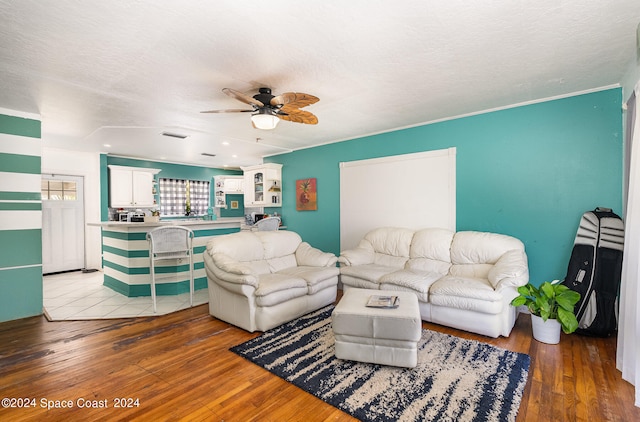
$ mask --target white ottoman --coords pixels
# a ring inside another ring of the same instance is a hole
[[[417,365],[417,344],[421,336],[421,318],[419,310],[417,296],[409,292],[372,290],[368,289],[348,288],[332,312],[332,327],[335,337],[335,356],[340,359],[412,368]],[[366,303],[371,295],[395,295],[399,297],[399,307],[391,309],[366,307]]]

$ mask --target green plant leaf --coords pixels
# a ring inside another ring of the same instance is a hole
[[[521,306],[525,304],[527,300],[527,298],[523,296],[518,296],[512,300],[511,305],[515,307]]]
[[[559,307],[567,311],[573,312],[575,304],[579,301],[580,297],[579,293],[569,289],[567,289],[560,294],[556,297]]]
[[[567,334],[573,333],[578,327],[578,322],[575,315],[573,313],[562,308],[558,308],[558,320],[560,323],[564,332]]]
[[[540,287],[540,291],[546,296],[551,299],[555,297],[555,291],[554,286],[550,284],[552,283],[546,282],[544,282]]]

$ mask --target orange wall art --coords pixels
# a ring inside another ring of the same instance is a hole
[[[300,179],[296,181],[296,208],[298,211],[317,210],[317,182],[316,178],[309,178],[305,179]]]

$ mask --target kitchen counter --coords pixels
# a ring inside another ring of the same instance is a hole
[[[216,220],[195,219],[162,220],[158,222],[128,222],[110,221],[95,223],[87,223],[88,226],[101,227],[104,277],[103,285],[130,297],[151,295],[150,276],[149,243],[146,238],[147,232],[157,227],[172,225],[186,226],[194,230],[193,249],[195,290],[207,287],[206,274],[204,268],[203,256],[208,240],[215,236],[237,232],[244,228],[244,218],[220,218]],[[158,295],[177,295],[189,291],[189,271],[187,258],[161,261],[156,267],[156,291]]]
[[[199,226],[214,225],[220,227],[228,225],[235,227],[239,227],[245,222],[245,218],[229,218],[225,217],[214,220],[190,219],[177,219],[161,220],[157,222],[131,222],[109,221],[94,223],[87,223],[88,226],[109,227],[118,227],[122,228],[127,227],[137,228],[144,227],[156,227],[170,225],[179,225],[188,227],[195,226]]]

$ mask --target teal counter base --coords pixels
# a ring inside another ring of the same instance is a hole
[[[151,297],[151,288],[150,284],[144,285],[129,285],[107,275],[105,275],[103,285],[119,293],[129,297]],[[156,294],[159,296],[168,296],[189,293],[189,279],[176,283],[168,283],[156,285]],[[194,287],[195,291],[207,288],[207,280],[205,276],[204,278],[194,278]]]
[[[102,243],[104,276],[103,285],[119,293],[129,297],[151,296],[151,288],[149,246],[146,236],[147,232],[162,224],[152,224],[102,223]],[[208,240],[215,236],[233,233],[240,231],[240,221],[230,221],[224,222],[219,221],[208,221],[180,222],[194,231],[193,248],[194,278],[194,289],[198,290],[207,288],[207,280],[204,267],[203,256]],[[189,271],[188,258],[157,261],[155,265],[156,281],[156,294],[160,296],[170,296],[189,293]]]

